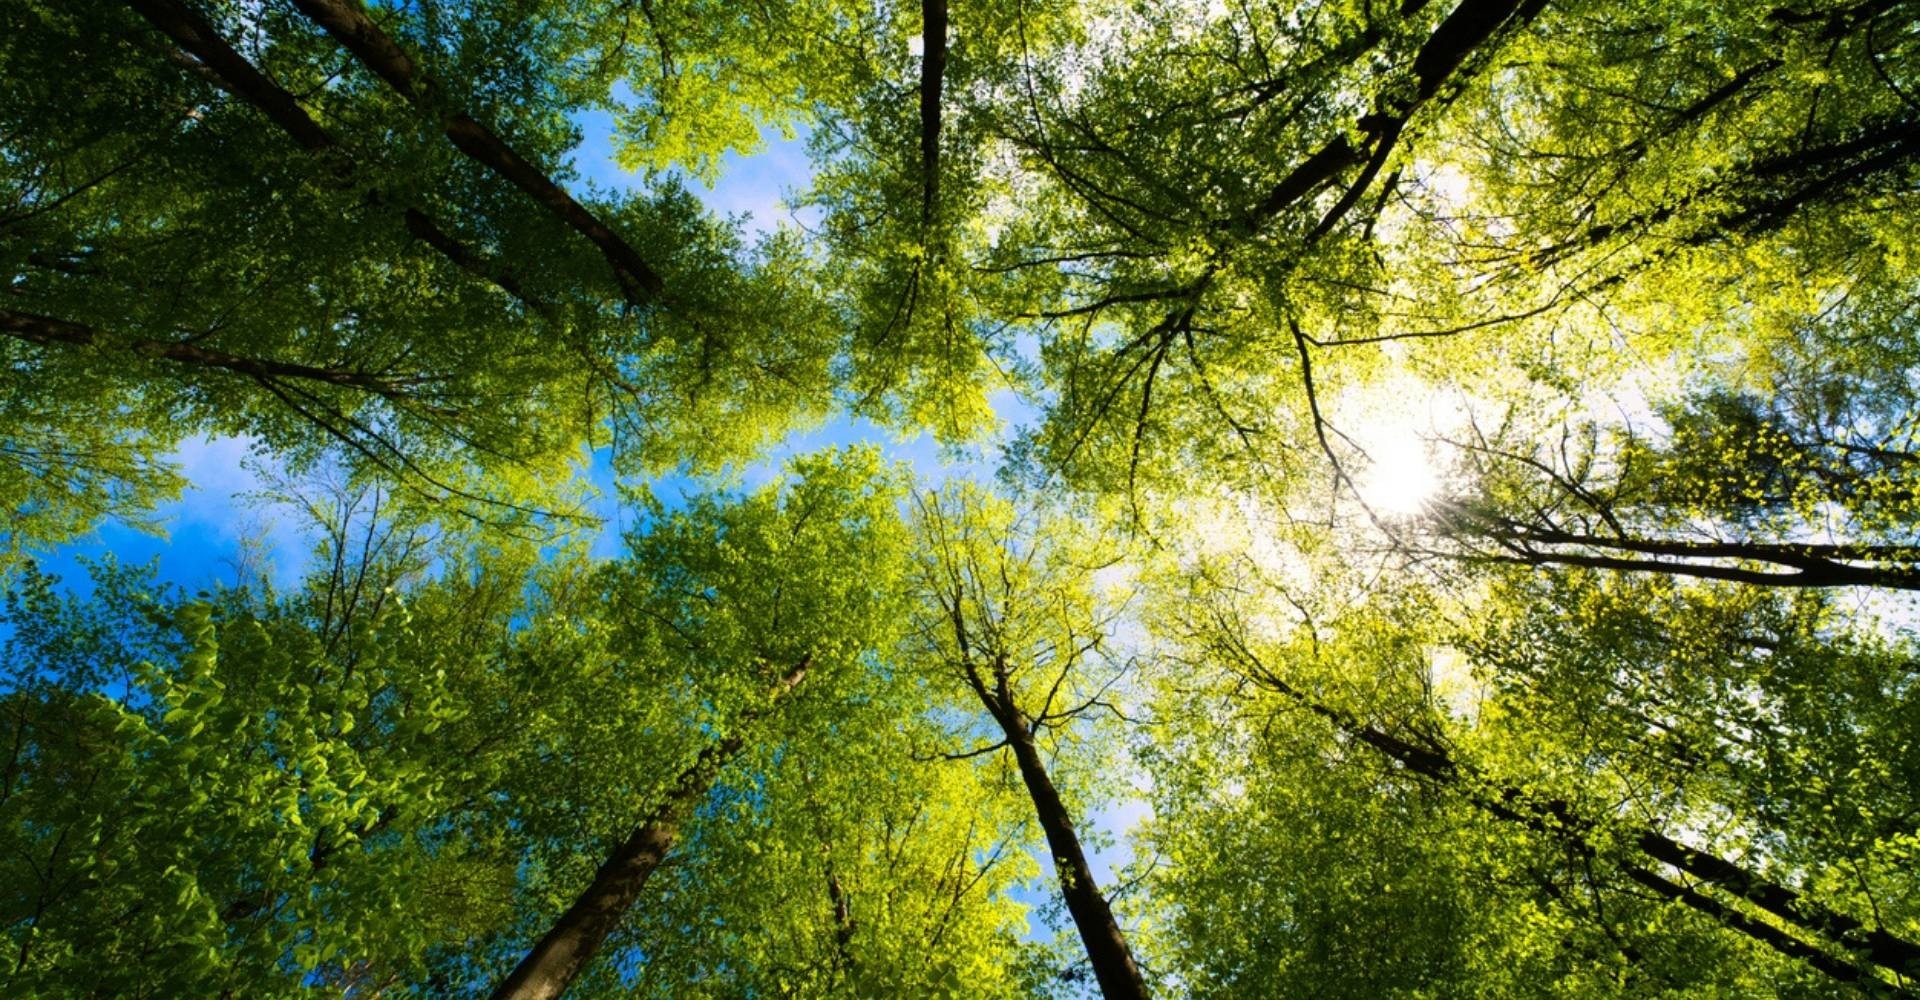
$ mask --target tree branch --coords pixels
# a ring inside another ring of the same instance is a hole
[[[326,31],[399,94],[439,121],[446,136],[465,154],[509,181],[595,245],[612,267],[630,305],[642,305],[664,292],[664,282],[637,250],[488,127],[461,111],[443,112],[437,105],[437,87],[419,72],[413,60],[371,18],[356,0],[294,0],[294,5]],[[135,0],[144,3],[167,2],[163,0]]]
[[[333,161],[335,177],[344,182],[356,172],[356,166],[327,131],[301,108],[296,99],[235,51],[206,20],[178,0],[127,0],[130,6],[175,43],[210,76],[213,82],[255,107],[293,138],[302,149]],[[485,258],[465,246],[424,213],[407,207],[404,220],[410,233],[444,255],[456,266],[492,284],[535,311],[546,313],[550,308],[527,295],[522,284],[503,263]],[[368,202],[378,204],[385,200],[378,190],[368,191]]]

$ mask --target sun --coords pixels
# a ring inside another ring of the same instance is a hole
[[[1404,518],[1420,516],[1445,489],[1447,476],[1441,442],[1468,420],[1469,402],[1408,376],[1356,390],[1341,400],[1341,437],[1356,450],[1346,468],[1359,499],[1377,515]]]
[[[1401,516],[1419,515],[1438,490],[1440,478],[1425,441],[1408,426],[1367,446],[1369,463],[1357,479],[1356,488],[1363,502],[1377,512]]]

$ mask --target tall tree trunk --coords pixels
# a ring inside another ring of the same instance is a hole
[[[1029,728],[1016,716],[1001,721],[1047,840],[1065,903],[1072,916],[1104,996],[1109,1000],[1143,1000],[1148,994],[1124,936],[1098,886],[1078,838],[1071,817],[1048,773]]]
[[[183,341],[115,337],[85,325],[52,317],[0,308],[0,334],[41,346],[60,344],[78,347],[119,348],[137,355],[187,366],[221,370],[259,380],[297,379],[356,389],[402,403],[411,403],[431,411],[437,407],[416,398],[415,383],[424,380],[417,377],[396,378],[349,368],[322,367],[237,355]]]
[[[992,683],[990,687],[970,662],[964,670],[967,681],[1005,735],[1046,836],[1064,900],[1077,929],[1106,1000],[1143,1000],[1148,994],[1124,936],[1098,886],[1077,835],[1071,817],[1040,756],[1030,722],[1017,705],[1009,681],[1009,669],[1003,657],[992,664]],[[969,647],[956,610],[955,624],[964,656]]]
[[[682,823],[706,798],[720,769],[744,746],[744,738],[737,733],[703,750],[692,766],[683,772],[667,797],[608,856],[585,891],[562,914],[492,994],[493,1000],[552,1000],[561,996],[579,975],[640,896],[650,878],[676,840]],[[805,659],[774,688],[776,699],[804,679],[811,658]],[[748,724],[760,713],[747,713],[736,724]]]
[[[1905,545],[1720,541],[1584,533],[1503,518],[1461,504],[1442,507],[1442,529],[1461,539],[1483,539],[1499,549],[1466,558],[1522,565],[1566,565],[1629,572],[1649,572],[1787,588],[1879,587],[1920,591],[1920,571],[1911,566],[1920,556],[1920,548]],[[1784,568],[1783,572],[1699,560],[1732,560]]]
[[[923,178],[922,227],[930,226],[935,216],[939,181],[940,134],[942,125],[942,92],[948,51],[948,0],[923,0],[922,61],[920,91],[921,143]]]
[[[1627,864],[1622,870],[1629,879],[1663,897],[1694,909],[1723,925],[1747,935],[1782,955],[1805,962],[1836,980],[1864,988],[1885,988],[1886,984],[1855,966],[1839,960],[1774,926],[1735,910],[1717,900],[1641,866]],[[1891,995],[1902,1000],[1911,1000],[1912,993],[1895,988]]]
[[[1417,88],[1409,98],[1382,93],[1373,110],[1359,121],[1360,131],[1369,136],[1368,148],[1356,147],[1344,134],[1336,136],[1281,179],[1248,213],[1228,223],[1251,235],[1352,166],[1365,166],[1361,173],[1315,227],[1313,239],[1330,230],[1362,196],[1396,144],[1413,110],[1435,97],[1471,55],[1510,23],[1527,21],[1544,5],[1538,0],[1464,0],[1440,22],[1415,54],[1412,68]],[[1425,4],[1407,4],[1408,13]]]
[[[334,140],[299,104],[295,97],[268,77],[223,39],[207,20],[178,0],[127,0],[130,6],[186,54],[179,57],[232,95],[256,107],[308,152],[334,158],[337,177],[345,182],[357,169]],[[550,307],[529,297],[520,281],[499,261],[487,258],[461,243],[424,212],[408,207],[402,212],[408,232],[447,257],[455,266],[493,284],[537,313],[547,313]],[[379,191],[368,191],[369,201],[376,204],[385,200]]]

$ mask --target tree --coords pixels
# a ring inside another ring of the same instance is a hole
[[[839,767],[849,782],[874,785],[906,758],[845,758],[833,731],[865,713],[880,731],[915,722],[918,704],[883,690],[871,660],[901,619],[899,493],[869,452],[801,462],[791,483],[733,503],[710,497],[634,536],[629,560],[591,569],[576,559],[549,559],[529,576],[533,553],[425,536],[362,505],[338,510],[325,544],[350,546],[295,595],[233,590],[194,597],[152,584],[141,572],[102,566],[90,600],[58,596],[53,581],[28,569],[9,604],[8,761],[0,827],[11,846],[4,917],[14,951],[9,987],[53,994],[104,986],[123,992],[295,994],[307,988],[465,990],[499,980],[502,995],[558,995],[618,927],[669,850],[694,866],[725,863],[729,821],[746,811],[786,838],[756,841],[773,855],[825,860],[847,922],[860,912],[870,935],[918,925],[947,951],[947,977],[1009,975],[1003,993],[1020,990],[1007,887],[1024,872],[1012,823],[970,811],[981,790],[956,773],[937,797],[922,785],[905,831],[821,804],[810,787],[798,803],[741,797],[793,768]],[[886,991],[925,979],[928,963],[882,936],[869,945],[844,922],[825,925],[849,962],[823,979]],[[619,939],[649,955],[661,947],[629,933]]]
[[[1240,8],[1127,15],[1081,58],[1051,58],[1028,67],[1031,99],[1004,129],[1027,158],[1030,209],[1003,230],[996,253],[1033,291],[1019,312],[1036,326],[1054,399],[1035,447],[1087,487],[1143,489],[1157,476],[1227,475],[1255,489],[1299,469],[1297,451],[1317,451],[1330,401],[1387,369],[1476,392],[1579,383],[1589,392],[1676,350],[1683,365],[1721,349],[1764,355],[1799,318],[1845,302],[1834,331],[1868,331],[1909,297],[1893,230],[1912,173],[1905,94],[1910,45],[1878,5],[1739,13],[1671,5],[1639,12],[1560,5],[1469,3]]]
[[[1027,927],[1011,890],[1033,880],[1031,803],[1001,772],[952,765],[927,753],[943,733],[925,711],[931,692],[926,685],[898,683],[900,672],[875,670],[848,679],[829,711],[795,705],[779,717],[713,801],[710,818],[682,847],[682,863],[656,872],[651,904],[637,910],[612,946],[627,948],[582,987],[661,996],[726,996],[783,990],[808,995],[1045,995],[1032,981],[1038,957],[1020,940]],[[615,972],[630,961],[636,967],[629,977]]]
[[[1647,803],[1639,808],[1671,827],[1706,828],[1708,848],[1743,853],[1760,874],[1807,893],[1824,893],[1839,911],[1817,928],[1892,970],[1910,975],[1917,951],[1902,902],[1908,893],[1891,857],[1903,851],[1912,761],[1905,681],[1912,653],[1903,642],[1846,619],[1831,601],[1814,594],[1782,594],[1724,585],[1600,578],[1576,572],[1536,584],[1553,590],[1552,605],[1529,593],[1488,609],[1485,638],[1473,644],[1474,655],[1504,692],[1500,731],[1536,744],[1555,729],[1578,734],[1578,745],[1622,774],[1616,794]],[[1876,928],[1902,941],[1866,941]]]
[[[1892,877],[1876,857],[1884,848],[1853,840],[1779,848],[1796,840],[1779,815],[1752,814],[1753,802],[1823,801],[1835,807],[1835,785],[1774,779],[1762,791],[1720,786],[1710,746],[1686,744],[1688,758],[1681,767],[1668,754],[1685,736],[1664,722],[1638,715],[1610,737],[1595,731],[1607,723],[1589,707],[1546,694],[1547,686],[1621,675],[1574,668],[1562,659],[1510,701],[1508,682],[1494,664],[1486,670],[1500,684],[1450,720],[1435,702],[1428,663],[1431,635],[1390,604],[1365,615],[1343,615],[1343,630],[1323,638],[1312,616],[1294,625],[1293,635],[1265,639],[1242,602],[1261,594],[1198,580],[1203,590],[1164,627],[1198,672],[1225,666],[1230,687],[1196,687],[1201,697],[1242,691],[1248,683],[1277,696],[1277,704],[1229,693],[1235,719],[1224,734],[1196,746],[1232,746],[1236,738],[1262,762],[1260,768],[1323,766],[1353,753],[1388,765],[1385,776],[1347,776],[1310,792],[1261,791],[1252,774],[1232,793],[1215,782],[1194,790],[1177,753],[1163,757],[1172,794],[1170,830],[1175,856],[1198,857],[1165,877],[1176,892],[1204,900],[1214,880],[1275,863],[1270,852],[1300,851],[1268,842],[1306,835],[1309,844],[1358,835],[1361,851],[1381,842],[1402,844],[1390,857],[1399,874],[1375,881],[1440,880],[1458,886],[1463,877],[1529,887],[1544,897],[1511,899],[1518,904],[1574,911],[1547,918],[1597,923],[1606,940],[1631,965],[1658,953],[1622,931],[1621,910],[1640,909],[1633,892],[1650,891],[1674,913],[1682,908],[1835,982],[1898,993],[1920,953],[1911,936],[1892,929],[1906,920],[1881,908],[1865,919],[1833,906],[1861,907],[1860,898],[1843,889],[1823,899],[1811,887]],[[1261,913],[1249,925],[1286,927],[1300,961],[1255,973],[1235,935],[1199,937],[1205,922],[1188,925],[1202,975],[1367,975],[1364,939],[1349,937],[1352,921],[1366,911],[1349,879],[1368,879],[1367,869],[1324,874],[1311,864],[1268,884],[1280,913]],[[1542,942],[1527,940],[1537,928],[1465,925],[1443,915],[1428,926],[1439,940],[1426,948],[1433,955],[1508,949],[1537,962]],[[1178,811],[1258,810],[1272,816],[1277,807],[1295,811],[1264,837],[1234,837],[1232,822],[1200,823],[1185,835]],[[1496,829],[1475,834],[1448,833],[1465,851],[1404,844],[1422,825],[1490,822]],[[1619,657],[1632,671],[1654,672],[1634,651],[1583,633],[1570,640],[1587,654]],[[1736,981],[1748,971],[1738,964],[1716,972],[1704,955],[1658,973],[1683,978],[1717,974]],[[1390,920],[1417,924],[1438,904],[1431,894],[1389,906]],[[1410,809],[1379,835],[1342,810]],[[1486,656],[1523,650],[1552,662],[1561,650],[1493,639]],[[1301,912],[1336,900],[1337,927],[1307,923]],[[1311,964],[1330,948],[1347,960],[1335,971]],[[1705,827],[1705,849],[1668,829]],[[1568,869],[1558,877],[1542,866],[1559,853]],[[1423,985],[1450,974],[1437,967],[1418,976]],[[1858,803],[1876,801],[1872,791],[1849,788]],[[1356,709],[1342,688],[1368,692]],[[1698,647],[1677,637],[1658,651]],[[1740,844],[1747,858],[1713,853]],[[1767,974],[1802,977],[1793,964]],[[1338,781],[1357,780],[1360,789],[1340,790]],[[1602,955],[1595,973],[1618,960]],[[1184,715],[1204,720],[1209,714],[1184,708]],[[1624,687],[1644,697],[1646,683]],[[1702,661],[1714,662],[1712,650],[1699,650]]]
[[[1124,664],[1106,664],[1108,677],[1085,676],[1100,667],[1115,617],[1094,589],[1090,550],[1073,546],[1062,523],[1051,525],[1054,544],[1026,543],[1011,507],[965,489],[920,502],[918,524],[923,556],[913,582],[923,606],[916,624],[919,650],[949,688],[961,684],[988,716],[997,739],[983,747],[952,754],[972,758],[1003,749],[1010,751],[1045,836],[1063,898],[1104,997],[1145,997],[1148,989],[1106,895],[1098,885],[1070,807],[1047,761],[1076,740],[1075,723],[1097,709],[1120,716],[1107,694],[1124,673]]]
[[[707,707],[676,719],[657,719],[624,739],[637,745],[612,751],[625,756],[654,742],[649,755],[679,762],[670,774],[651,768],[632,819],[619,823],[595,876],[494,990],[495,997],[554,997],[564,992],[631,908],[697,808],[711,798],[722,769],[746,748],[754,727],[800,694],[801,684],[832,689],[861,668],[860,655],[878,645],[897,602],[889,564],[899,559],[897,520],[890,513],[893,492],[878,480],[873,458],[856,454],[844,461],[803,463],[795,485],[726,509],[711,501],[668,519],[635,540],[635,572],[611,572],[604,605],[625,627],[611,637],[614,678],[641,699],[678,688]],[[629,717],[590,722],[620,731],[640,720]],[[640,719],[673,703],[639,707]],[[647,731],[670,725],[678,732],[666,737]],[[869,569],[867,575],[847,572],[857,561]],[[585,704],[573,707],[594,716],[606,714]],[[559,820],[578,823],[579,810]]]
[[[1587,423],[1567,428],[1551,446],[1477,437],[1459,444],[1472,495],[1436,502],[1435,529],[1466,559],[1537,566],[1553,564],[1702,577],[1770,587],[1873,587],[1910,590],[1919,586],[1910,523],[1912,456],[1905,448],[1907,417],[1890,404],[1854,399],[1855,386],[1816,375],[1771,397],[1717,390],[1668,406],[1660,438],[1628,426]],[[1524,433],[1506,427],[1499,436],[1518,439]]]
[[[187,432],[248,435],[278,461],[301,469],[325,457],[395,482],[422,501],[501,521],[520,511],[569,514],[556,490],[585,446],[612,443],[623,470],[710,466],[739,457],[825,408],[835,335],[792,240],[775,235],[751,251],[671,183],[643,196],[575,198],[564,186],[563,155],[577,138],[551,81],[564,38],[434,40],[456,24],[413,24],[436,58],[399,77],[392,60],[414,64],[405,46],[382,34],[389,63],[345,65],[305,16],[276,9],[244,25],[257,43],[238,49],[239,14],[156,0],[134,8],[27,8],[4,53],[8,76],[36,82],[9,111],[8,144],[34,169],[8,172],[9,299],[0,315],[17,387],[83,385],[117,417],[104,431],[79,430],[101,410],[72,398],[14,409],[23,443],[72,437],[76,476],[20,480],[22,524],[53,542],[91,524],[86,511],[136,508],[165,493],[167,479],[151,466]],[[49,486],[90,486],[76,501]],[[355,5],[333,5],[335,16],[365,18]]]
[[[832,78],[846,86],[820,118],[811,141],[820,170],[804,203],[824,210],[821,236],[830,253],[827,277],[850,336],[849,409],[894,425],[927,429],[946,442],[966,442],[997,422],[989,396],[996,390],[1028,388],[1032,374],[1016,342],[1019,326],[983,238],[1010,215],[1005,203],[1023,193],[1021,185],[994,169],[1002,151],[995,120],[1002,108],[1022,98],[1018,80],[1026,61],[1064,51],[1096,11],[1061,3],[951,5],[943,0],[853,14],[825,61]]]
[[[126,994],[288,994],[300,987],[286,969],[339,988],[377,990],[419,974],[424,950],[455,945],[507,918],[500,891],[513,876],[483,802],[496,759],[477,753],[511,726],[483,705],[491,685],[482,656],[521,582],[501,565],[469,586],[446,581],[356,606],[325,606],[303,595],[277,600],[238,591],[195,597],[155,586],[141,573],[107,565],[97,569],[93,601],[56,597],[50,580],[29,571],[9,600],[7,796],[0,806],[9,853],[5,920],[12,949],[9,989],[54,995],[101,989]],[[400,568],[389,552],[369,554],[375,576]]]

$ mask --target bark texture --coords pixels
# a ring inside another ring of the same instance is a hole
[[[923,0],[923,56],[921,68],[920,101],[922,166],[924,178],[922,216],[922,226],[932,224],[937,208],[940,161],[940,136],[942,125],[942,96],[948,45],[948,9],[946,0]]]
[[[686,818],[705,800],[721,768],[744,747],[744,738],[736,733],[704,749],[689,768],[682,773],[667,797],[632,830],[599,867],[593,880],[492,993],[493,1000],[553,1000],[563,995],[642,894],[647,883],[673,845]],[[804,660],[775,687],[776,700],[797,685],[806,675],[811,660]],[[739,719],[739,724],[751,723],[757,714],[752,712]]]

